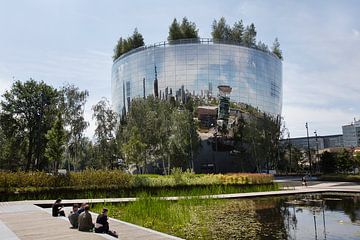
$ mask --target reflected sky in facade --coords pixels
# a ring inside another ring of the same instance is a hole
[[[174,96],[181,88],[188,94],[204,97],[209,95],[214,97],[218,95],[217,85],[228,85],[233,88],[230,97],[231,101],[249,104],[271,114],[281,115],[282,103],[282,62],[272,54],[258,50],[235,45],[211,43],[190,43],[186,44],[163,45],[148,48],[121,56],[113,65],[112,72],[112,103],[116,111],[120,112],[125,104],[126,108],[129,100],[136,97],[144,97],[144,91],[146,96],[154,93],[155,65],[156,67],[160,97],[170,93]]]

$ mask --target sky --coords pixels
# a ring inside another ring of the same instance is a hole
[[[31,78],[58,87],[68,83],[89,91],[90,95],[86,104],[85,117],[91,123],[86,133],[91,138],[96,125],[92,119],[91,107],[103,97],[111,100],[111,73],[113,49],[120,36],[127,37],[132,34],[135,27],[143,34],[146,45],[167,40],[168,28],[174,17],[178,19],[186,16],[198,26],[200,37],[211,38],[211,22],[224,16],[230,25],[242,18],[245,24],[254,23],[258,32],[257,39],[271,45],[275,37],[279,38],[284,57],[283,66],[283,115],[285,123],[292,137],[306,136],[305,122],[308,122],[310,135],[316,130],[319,135],[338,134],[342,133],[341,126],[360,118],[360,1],[304,0],[261,0],[225,0],[167,1],[155,0],[149,1],[101,0],[0,0],[0,95],[6,91],[15,80],[25,81]]]

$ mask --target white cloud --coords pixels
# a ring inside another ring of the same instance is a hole
[[[355,29],[352,29],[353,36],[356,38],[358,38],[360,35],[360,34],[359,30]]]

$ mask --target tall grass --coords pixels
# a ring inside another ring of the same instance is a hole
[[[172,175],[165,176],[159,175],[133,175],[125,173],[119,170],[110,170],[106,171],[96,170],[86,170],[81,172],[72,172],[66,175],[53,175],[42,172],[0,172],[0,201],[5,201],[31,199],[53,199],[58,197],[65,198],[98,198],[121,197],[135,197],[144,192],[153,196],[193,196],[215,194],[247,192],[252,191],[267,191],[276,189],[277,185],[272,183],[273,176],[264,174],[195,174],[189,171],[183,172],[179,170],[175,170]]]
[[[273,175],[263,174],[250,174],[246,173],[240,174],[197,174],[187,171],[174,171],[173,174],[165,176],[157,175],[131,175],[119,170],[85,170],[81,172],[72,172],[67,175],[53,175],[43,172],[25,172],[21,171],[17,172],[0,172],[0,188],[4,189],[15,188],[38,187],[88,187],[92,186],[101,187],[105,187],[114,186],[122,188],[145,187],[163,187],[209,185],[230,185],[253,184],[262,184],[271,183],[273,179]]]
[[[196,197],[183,199],[176,201],[167,201],[144,194],[137,201],[126,204],[114,204],[110,203],[96,204],[92,206],[92,211],[100,212],[103,207],[108,207],[110,217],[119,219],[162,232],[188,239],[259,239],[258,235],[261,228],[256,212],[255,204],[253,200],[237,200],[201,199]]]
[[[161,200],[144,194],[139,200],[128,204],[97,204],[92,207],[92,211],[100,212],[103,206],[109,208],[110,217],[116,218],[142,226],[171,234],[183,237],[183,229],[190,227],[193,222],[200,220],[198,218],[204,219],[205,216],[201,216],[198,208],[207,206],[208,207],[216,205],[216,201],[207,199],[192,198],[180,200],[176,202]],[[201,215],[205,215],[202,212]]]

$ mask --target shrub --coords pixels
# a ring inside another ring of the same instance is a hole
[[[85,189],[88,188],[113,188],[124,189],[138,187],[163,187],[186,186],[229,185],[256,184],[266,184],[272,182],[274,176],[267,174],[249,174],[245,173],[227,174],[196,174],[188,170],[183,172],[181,169],[173,169],[172,174],[167,176],[155,175],[132,175],[119,170],[94,170],[91,169],[80,172],[72,172],[67,175],[54,175],[43,172],[0,172],[0,187],[3,191],[31,188],[48,188],[73,187]]]

